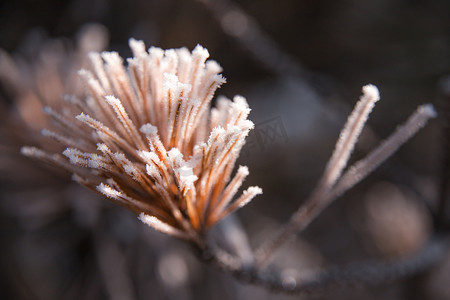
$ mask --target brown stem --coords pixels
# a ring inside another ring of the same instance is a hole
[[[324,294],[336,289],[363,287],[371,285],[375,285],[417,274],[426,270],[433,266],[441,260],[447,255],[450,248],[450,239],[447,237],[441,237],[435,236],[419,251],[414,255],[395,260],[377,261],[368,261],[350,264],[343,267],[333,267],[315,272],[307,278],[297,282],[288,284],[284,283],[280,273],[258,270],[254,268],[245,268],[241,267],[237,259],[224,251],[206,246],[202,248],[196,248],[199,252],[201,259],[207,263],[213,264],[223,271],[230,274],[237,279],[243,282],[260,286],[274,292],[280,292],[288,294]]]

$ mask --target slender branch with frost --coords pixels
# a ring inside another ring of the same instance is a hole
[[[378,89],[372,85],[367,85],[363,87],[363,95],[360,100],[356,105],[353,111],[350,115],[341,133],[332,155],[318,184],[316,189],[316,193],[324,193],[330,190],[334,185],[341,175],[343,170],[347,165],[349,159],[355,147],[357,141],[368,118],[368,117],[376,103],[380,98]]]
[[[298,233],[305,229],[325,208],[346,191],[362,180],[379,165],[388,158],[402,145],[427,123],[430,118],[436,117],[436,113],[430,104],[419,107],[416,112],[385,141],[364,159],[356,163],[342,176],[342,171],[346,166],[363,127],[367,120],[368,116],[379,96],[377,88],[372,85],[363,86],[363,95],[345,124],[330,160],[321,179],[312,194],[300,208],[291,216],[290,220],[278,234],[259,248],[256,252],[256,265],[260,268],[264,268],[270,261],[275,253]]]
[[[437,116],[436,112],[431,104],[426,104],[418,107],[416,111],[412,114],[404,124],[398,127],[396,131],[389,136],[386,140],[382,141],[380,145],[363,159],[355,163],[343,174],[334,188],[330,192],[329,197],[333,199],[337,198],[362,180],[380,165],[384,161],[397,151],[399,147],[407,141],[426,125],[429,119]]]

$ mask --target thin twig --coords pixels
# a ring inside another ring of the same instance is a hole
[[[424,127],[429,119],[436,117],[436,112],[431,104],[424,104],[426,105],[419,106],[415,113],[412,114],[404,124],[398,127],[396,131],[385,140],[374,150],[363,159],[357,162],[346,172],[342,176],[339,181],[333,189],[329,197],[333,199],[337,198],[363,179],[368,175],[395,152],[407,141],[413,136],[422,128]]]
[[[367,85],[363,87],[363,95],[348,118],[348,119],[341,132],[332,155],[327,165],[324,173],[318,185],[317,189],[323,193],[327,192],[336,182],[341,176],[342,172],[347,165],[349,159],[355,147],[356,143],[367,120],[369,115],[375,104],[380,98],[378,89],[372,85]]]
[[[204,3],[216,19],[226,34],[234,38],[244,47],[269,70],[282,77],[289,76],[301,76],[310,75],[308,71],[302,67],[300,63],[294,57],[282,50],[276,42],[261,28],[256,20],[242,9],[235,1],[227,0],[196,0]]]
[[[270,261],[271,256],[284,244],[290,240],[295,233],[303,230],[330,202],[324,199],[334,185],[341,175],[343,170],[347,165],[348,160],[352,152],[371,111],[376,103],[379,99],[379,93],[377,88],[372,85],[367,85],[363,87],[363,95],[348,118],[341,132],[332,155],[327,165],[323,175],[311,195],[303,205],[292,216],[290,221],[278,236],[261,247],[256,254],[256,263],[260,268],[264,268]]]
[[[256,253],[256,263],[259,268],[264,268],[270,261],[276,251],[292,239],[295,234],[300,232],[306,228],[315,218],[319,214],[338,197],[350,188],[362,180],[397,150],[402,145],[427,123],[428,119],[437,116],[432,106],[428,104],[419,107],[415,113],[387,139],[364,159],[356,163],[341,177],[337,181],[335,185],[332,189],[328,189],[328,185],[323,186],[320,183],[318,187],[302,206],[293,214],[290,220],[281,232],[271,240],[258,249]],[[339,150],[338,146],[335,150]]]

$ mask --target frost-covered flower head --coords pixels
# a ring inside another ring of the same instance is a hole
[[[191,53],[185,48],[165,50],[153,47],[146,51],[144,43],[131,39],[130,44],[134,57],[127,60],[128,68],[124,67],[122,58],[116,52],[90,53],[91,69],[79,71],[89,93],[85,99],[71,97],[68,104],[58,112],[49,107],[44,110],[54,120],[55,130],[43,129],[43,134],[63,144],[66,148],[62,154],[54,154],[32,147],[22,147],[22,153],[59,165],[72,172],[75,180],[139,214],[143,222],[161,231],[190,240],[196,240],[200,234],[230,213],[249,202],[261,189],[257,187],[249,187],[235,200],[235,195],[248,173],[247,167],[240,166],[233,177],[232,173],[236,160],[253,123],[247,119],[250,110],[245,99],[237,95],[232,101],[223,97],[218,99],[216,107],[211,109],[210,104],[215,91],[226,80],[220,75],[221,67],[215,62],[207,59],[209,55],[207,50],[198,45]]]

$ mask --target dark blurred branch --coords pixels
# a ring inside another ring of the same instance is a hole
[[[225,33],[234,38],[260,62],[269,70],[282,77],[291,76],[302,76],[311,75],[310,72],[303,68],[299,62],[292,56],[282,50],[276,42],[261,29],[257,21],[243,10],[238,4],[230,0],[196,0],[205,4],[221,26]]]
[[[113,300],[132,300],[136,299],[134,290],[133,289],[133,285],[127,272],[128,267],[126,264],[126,258],[117,241],[100,228],[95,228],[95,236],[96,234],[95,242],[98,265],[101,271],[103,283],[110,299]]]
[[[244,266],[248,266],[253,264],[253,252],[250,246],[249,240],[247,234],[244,229],[239,219],[233,214],[231,214],[221,222],[218,224],[221,232],[220,240],[217,242],[224,242],[229,249],[238,257],[240,261]]]
[[[315,272],[307,278],[295,283],[289,282],[290,283],[283,282],[282,276],[273,270],[259,271],[254,268],[245,268],[241,266],[237,258],[224,251],[210,247],[206,247],[202,249],[198,249],[201,259],[207,263],[215,265],[223,271],[231,274],[237,279],[246,283],[258,285],[274,292],[281,292],[289,294],[323,294],[334,289],[351,288],[361,288],[366,286],[384,283],[420,273],[425,271],[432,267],[446,256],[450,248],[450,241],[448,237],[435,236],[418,252],[414,255],[396,260],[376,261],[369,261],[357,263],[353,263],[343,267],[333,267]]]

